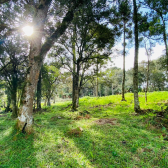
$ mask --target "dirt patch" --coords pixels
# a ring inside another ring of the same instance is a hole
[[[117,125],[117,119],[113,118],[109,119],[105,118],[106,119],[100,119],[95,121],[95,123],[97,123],[99,125],[109,124],[112,125]]]
[[[76,120],[86,119],[90,119],[92,117],[90,115],[86,114],[87,115],[83,116],[78,115],[75,119]]]

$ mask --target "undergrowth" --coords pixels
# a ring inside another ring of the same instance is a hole
[[[102,97],[97,98],[89,97],[81,98],[79,103],[80,105],[77,112],[71,112],[71,102],[67,102],[57,103],[53,106],[49,107],[43,107],[43,111],[34,113],[34,132],[32,135],[18,134],[13,128],[15,121],[10,118],[10,114],[4,115],[0,115],[0,168],[20,168],[24,167],[35,168],[49,168],[47,167],[56,168],[110,168],[137,168],[142,167],[146,168],[157,167],[168,168],[168,149],[166,116],[159,116],[158,113],[162,112],[166,112],[168,101],[168,92],[154,92],[148,94],[148,101],[146,104],[144,92],[139,95],[141,109],[146,112],[140,115],[133,112],[133,94],[131,93],[125,95],[127,101],[125,102],[121,101],[121,95]]]

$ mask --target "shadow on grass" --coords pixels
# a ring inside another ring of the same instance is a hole
[[[35,134],[31,135],[17,134],[15,130],[12,129],[12,126],[4,127],[3,130],[3,136],[0,140],[0,167],[18,167],[16,168],[25,167],[39,167],[78,168],[87,168],[91,167],[102,168],[111,168],[134,167],[141,166],[149,167],[152,165],[161,166],[161,164],[165,164],[164,159],[166,155],[164,152],[156,154],[153,150],[154,146],[157,150],[157,146],[153,145],[158,141],[155,141],[154,136],[148,137],[151,131],[147,131],[140,127],[135,127],[137,123],[132,123],[128,124],[126,120],[128,120],[128,116],[123,117],[119,126],[104,125],[100,126],[94,123],[85,128],[81,136],[80,137],[70,136],[66,133],[71,129],[78,127],[81,123],[88,124],[84,120],[80,122],[78,121],[71,120],[69,116],[65,114],[62,114],[61,119],[57,119],[62,111],[52,113],[53,108],[50,108],[51,113],[37,114],[35,117],[35,123],[38,123],[35,127]],[[139,153],[136,151],[143,147],[146,152]],[[5,120],[1,122],[4,123],[13,122]],[[146,147],[152,147],[151,151]],[[144,163],[148,161],[151,163]],[[152,142],[152,145],[149,143]]]
[[[166,144],[160,143],[159,138],[157,139],[154,137],[157,135],[152,135],[150,131],[139,127],[135,128],[132,123],[130,125],[114,126],[109,125],[109,124],[101,126],[94,124],[88,129],[84,130],[80,137],[69,136],[65,132],[64,136],[74,141],[74,145],[78,150],[79,155],[83,155],[84,158],[89,161],[88,165],[99,168],[106,167],[117,167],[115,168],[143,166],[147,167],[156,166],[163,167],[168,166],[168,162],[166,161],[168,157],[168,153],[161,149],[165,148]],[[76,160],[79,160],[78,156],[76,156]],[[66,125],[66,126],[68,130],[68,125]],[[82,167],[81,165],[78,167]]]
[[[88,161],[89,159],[89,164],[94,167],[101,168],[106,167],[110,168],[111,167],[121,168],[122,167],[127,167],[127,160],[130,158],[127,156],[126,155],[125,160],[123,159],[121,159],[121,157],[123,158],[123,155],[119,155],[118,151],[116,151],[116,148],[113,148],[113,143],[109,138],[107,141],[106,134],[104,134],[100,127],[95,129],[94,128],[98,126],[93,126],[92,128],[91,126],[91,131],[85,130],[84,131],[81,136],[82,137],[69,137],[68,135],[68,138],[72,138],[75,145],[78,149],[80,154],[81,152]],[[64,135],[67,136],[67,134]]]
[[[30,167],[36,166],[36,159],[34,156],[34,146],[33,148],[34,135],[25,135],[21,133],[19,135],[13,127],[11,127],[7,129],[5,133],[1,139],[0,152],[0,167],[5,168],[11,167],[14,168],[27,167],[32,166]]]
[[[57,145],[57,152],[59,152],[58,146],[60,145],[60,153],[63,152],[63,155],[65,155],[61,157],[64,159],[64,164],[63,162],[64,167],[82,168],[87,167],[85,168],[92,167],[100,168],[107,167],[126,167],[127,163],[124,159],[122,163],[121,164],[121,159],[118,154],[114,149],[110,140],[106,141],[106,135],[103,134],[100,127],[95,131],[94,128],[98,126],[94,126],[90,129],[93,131],[87,130],[89,129],[84,130],[81,136],[76,136],[72,135],[72,136],[68,135],[68,131],[72,128],[76,128],[75,123],[73,123],[77,121],[64,122],[63,120],[62,127],[57,127],[57,131],[61,132],[61,137],[59,145]],[[53,124],[49,125],[50,129],[49,128],[50,132]],[[130,157],[124,157],[127,161]],[[60,122],[56,124],[60,125],[61,121]]]

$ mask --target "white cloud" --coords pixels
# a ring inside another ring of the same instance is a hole
[[[129,51],[129,52],[126,57],[126,61],[125,64],[126,70],[131,69],[129,68],[133,68],[134,60],[134,48],[131,48]],[[165,47],[162,45],[157,44],[153,49],[153,53],[151,57],[151,60],[154,60],[158,58],[162,55],[163,55]],[[147,61],[147,56],[145,50],[145,48],[140,48],[139,51],[139,63],[144,60]],[[118,56],[120,57],[114,58],[113,59],[115,66],[120,67],[118,68],[123,68],[123,60],[122,56]]]

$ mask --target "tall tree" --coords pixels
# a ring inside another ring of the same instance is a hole
[[[16,118],[17,116],[17,93],[18,87],[23,81],[25,74],[25,68],[27,60],[27,56],[26,58],[27,52],[27,43],[23,42],[20,36],[14,35],[16,36],[11,36],[6,39],[4,43],[1,45],[1,49],[3,49],[3,53],[1,53],[0,59],[1,73],[1,77],[3,77],[6,82],[7,89],[9,93],[10,98],[12,103],[12,117]]]
[[[125,63],[126,47],[126,39],[131,38],[132,30],[130,30],[130,28],[132,24],[130,21],[131,19],[131,6],[129,4],[128,0],[123,0],[119,5],[119,11],[121,18],[123,29],[123,72],[122,87],[122,101],[125,101]]]
[[[63,34],[73,18],[73,15],[76,9],[77,8],[85,3],[87,3],[87,1],[83,2],[82,0],[73,1],[69,0],[68,2],[64,2],[58,1],[58,3],[62,3],[65,7],[65,11],[67,12],[64,16],[62,20],[62,21],[46,40],[44,44],[42,46],[42,38],[44,37],[44,33],[42,32],[45,32],[44,28],[46,24],[47,19],[47,15],[49,11],[49,7],[51,10],[55,7],[53,3],[50,7],[52,1],[50,0],[43,0],[38,2],[36,1],[27,1],[31,7],[33,14],[33,20],[32,25],[34,26],[35,34],[35,35],[31,37],[30,42],[29,64],[27,72],[27,76],[26,78],[24,90],[23,90],[21,102],[17,124],[17,128],[22,132],[31,133],[33,129],[33,99],[37,85],[40,69],[44,58],[46,54],[50,49],[58,38]]]
[[[167,30],[166,23],[168,20],[168,15],[167,17],[168,9],[168,1],[164,0],[144,0],[145,4],[151,9],[150,15],[152,19],[152,21],[150,23],[150,28],[149,26],[150,34],[151,35],[159,36],[162,35],[162,39],[164,42],[166,53],[166,57],[167,57],[166,61],[167,65],[167,74],[168,72],[168,52],[167,35]]]
[[[134,94],[134,111],[138,113],[140,112],[140,108],[138,94],[138,55],[139,45],[139,41],[138,37],[139,37],[138,33],[139,35],[138,30],[138,9],[136,0],[133,0],[133,7],[134,11],[133,14],[134,28],[134,32],[135,44],[135,48],[134,63],[134,69],[133,78]]]
[[[95,4],[99,7],[94,7],[92,3],[89,3],[89,5],[84,7],[79,11],[75,13],[74,21],[71,26],[68,30],[66,34],[59,41],[59,48],[57,47],[56,55],[59,55],[63,61],[64,66],[66,64],[67,68],[72,72],[73,80],[73,87],[72,110],[74,111],[77,109],[79,101],[79,95],[81,87],[83,82],[83,78],[87,69],[92,65],[93,65],[94,61],[93,60],[99,59],[103,59],[108,57],[110,53],[110,46],[113,46],[114,42],[114,38],[115,34],[113,33],[111,29],[107,28],[106,25],[100,24],[98,18],[103,17],[103,14],[101,14],[101,10],[97,10],[104,5],[104,3],[99,6],[98,6],[96,1]],[[71,40],[69,40],[69,36],[71,33]],[[72,60],[72,65],[71,63]]]
[[[145,43],[145,47],[147,58],[147,74],[146,83],[145,96],[145,100],[147,103],[147,95],[149,83],[150,68],[150,58],[152,54],[152,44],[150,40],[148,45],[146,41]]]

